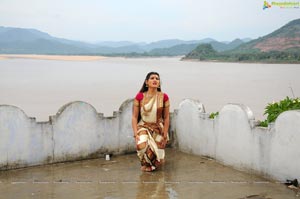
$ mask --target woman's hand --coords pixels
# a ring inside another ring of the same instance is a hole
[[[136,144],[137,145],[140,140],[138,135],[134,136]]]
[[[168,141],[167,138],[167,136],[163,136],[163,139],[161,143],[161,148],[165,148]]]

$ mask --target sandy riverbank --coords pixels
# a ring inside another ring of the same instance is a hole
[[[26,54],[0,54],[0,60],[7,59],[24,58],[29,59],[33,59],[52,60],[56,60],[73,61],[89,61],[105,59],[107,57],[101,56],[91,56],[73,55],[44,55]]]

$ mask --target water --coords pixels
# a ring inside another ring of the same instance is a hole
[[[68,199],[87,198],[123,199],[130,198],[135,198],[139,199],[146,198],[165,199],[190,198],[213,199],[240,199],[244,198],[259,199],[291,199],[298,198],[297,193],[287,188],[278,182],[270,181],[250,173],[244,173],[219,164],[214,160],[185,153],[172,149],[166,149],[166,161],[164,165],[154,172],[149,173],[140,171],[140,165],[136,154],[131,154],[119,156],[112,156],[111,161],[107,161],[103,158],[99,159],[73,162],[74,163],[65,163],[0,172],[0,186],[1,198],[13,198],[32,199],[49,198],[53,199],[60,198]]]
[[[47,121],[50,115],[55,115],[59,108],[69,102],[78,100],[87,102],[94,106],[98,112],[102,112],[106,116],[111,116],[113,111],[117,110],[126,99],[134,97],[141,87],[145,77],[149,71],[156,71],[160,73],[162,81],[162,90],[168,94],[171,100],[171,110],[176,109],[181,101],[186,98],[196,99],[203,103],[207,113],[220,111],[222,107],[228,103],[240,103],[249,106],[254,113],[256,119],[263,119],[264,108],[269,102],[281,100],[287,96],[293,97],[292,90],[295,96],[300,96],[300,64],[255,64],[200,62],[194,62],[182,61],[178,58],[110,58],[93,61],[66,61],[23,59],[14,59],[0,60],[0,104],[7,104],[14,105],[24,110],[29,117],[36,117],[37,121]]]

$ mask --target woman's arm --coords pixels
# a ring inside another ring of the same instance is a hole
[[[164,124],[163,135],[165,140],[167,141],[167,137],[169,129],[170,118],[169,115],[170,115],[169,112],[169,107],[170,106],[164,108]]]
[[[134,105],[133,107],[132,122],[132,126],[134,134],[135,139],[137,135],[137,123],[138,123],[137,119],[138,121],[139,107]]]

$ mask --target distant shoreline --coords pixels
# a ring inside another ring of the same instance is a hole
[[[29,54],[0,54],[0,62],[1,60],[14,59],[28,59],[47,60],[68,61],[91,61],[102,60],[107,58],[111,58],[112,56],[89,55],[49,55]],[[128,58],[153,58],[170,57],[175,58],[173,57],[179,58],[179,61],[196,62],[202,62],[223,63],[237,63],[244,64],[242,63],[265,64],[299,64],[299,62],[289,62],[285,60],[283,61],[261,61],[263,60],[255,61],[243,61],[221,60],[216,60],[218,59],[211,60],[207,59],[203,60],[189,58],[185,58],[182,56],[150,56],[152,57],[146,56],[129,56],[131,57],[124,56],[119,56],[121,55],[115,57]]]
[[[11,59],[30,59],[49,60],[53,60],[72,61],[88,61],[101,60],[106,58],[108,57],[102,56],[98,56],[80,55],[46,55],[28,54],[0,54],[0,60]]]
[[[196,62],[204,62],[221,63],[231,63],[248,64],[300,64],[300,62],[296,62],[280,61],[261,61],[263,60],[257,61],[239,61],[223,60],[215,60],[217,59],[211,60],[203,60],[187,58],[186,59],[182,59],[179,61]]]

